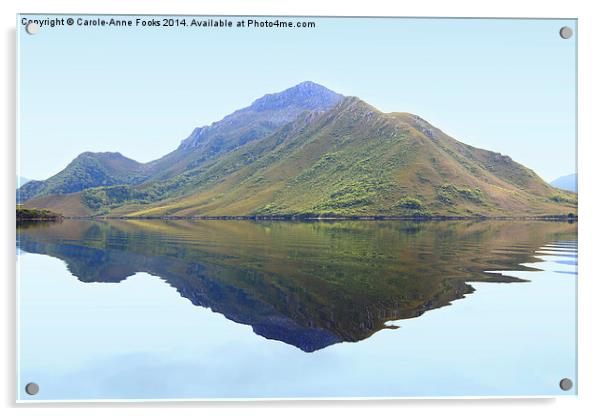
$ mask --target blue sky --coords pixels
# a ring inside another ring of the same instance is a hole
[[[548,181],[575,171],[575,58],[576,36],[566,41],[557,34],[561,26],[575,27],[575,20],[412,19],[374,18],[304,18],[316,22],[315,29],[182,28],[44,27],[34,36],[26,35],[23,26],[18,26],[20,132],[18,174],[35,180],[53,176],[83,151],[116,151],[142,162],[153,160],[176,148],[192,129],[216,121],[267,93],[279,91],[308,79],[343,94],[357,96],[385,112],[405,111],[420,115],[458,140],[479,147],[504,153],[533,170]]]

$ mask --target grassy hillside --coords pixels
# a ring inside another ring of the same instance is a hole
[[[278,93],[268,94],[256,100],[248,107],[241,109],[210,125],[194,129],[191,135],[181,143],[178,148],[157,160],[142,164],[127,158],[118,153],[97,153],[87,152],[80,155],[63,170],[49,179],[41,181],[32,181],[17,191],[17,202],[23,202],[48,195],[65,195],[102,186],[132,185],[172,180],[176,176],[204,166],[222,155],[247,144],[258,141],[296,119],[305,111],[320,112],[328,110],[341,100],[343,96],[313,82],[304,82]],[[151,197],[146,196],[140,199],[148,200],[158,196],[155,192]],[[92,195],[93,206],[98,204],[94,201],[98,195]],[[162,198],[164,189],[159,189]],[[170,189],[174,186],[167,184]]]
[[[201,128],[196,128],[188,138],[184,140],[178,148],[164,157],[149,163],[147,167],[150,173],[150,180],[165,180],[187,171],[197,168],[232,150],[253,142],[258,141],[298,118],[300,114],[308,111],[321,112],[330,109],[344,97],[316,83],[306,81],[281,92],[273,94],[268,94],[256,100],[248,107],[238,110],[219,121]]]
[[[407,114],[384,114],[356,98],[348,98],[325,114],[307,114],[265,139],[238,149],[199,169],[165,182],[131,188],[126,198],[111,200],[109,213],[117,215],[147,216],[240,215],[289,215],[310,214],[326,216],[349,215],[426,215],[469,216],[567,214],[576,210],[575,196],[552,188],[530,170],[514,162],[506,156],[465,145],[449,137],[417,117]],[[114,193],[112,188],[92,190],[96,194]]]
[[[82,202],[81,193],[71,193],[73,194],[61,195],[50,195],[37,198],[28,201],[22,204],[23,207],[35,209],[47,209],[56,212],[60,212],[62,215],[70,217],[87,217],[97,215],[98,213],[90,208]]]
[[[515,162],[507,156],[466,145],[452,138],[419,117],[408,113],[383,113],[356,97],[341,99],[313,86],[267,96],[185,140],[177,151],[140,169],[147,178],[103,184],[108,186],[88,186],[79,192],[35,198],[26,202],[28,206],[55,208],[67,215],[158,216],[249,216],[253,215],[374,216],[527,216],[576,214],[576,195],[551,187],[529,169]],[[165,165],[160,174],[151,173],[157,163]],[[312,94],[326,94],[315,99]]]
[[[64,170],[44,181],[31,181],[20,187],[17,191],[17,202],[26,201],[32,198],[50,195],[62,195],[77,192],[87,188],[126,183],[131,184],[141,182],[144,178],[144,165],[141,164],[118,153],[109,152],[101,153],[86,152],[81,154],[68,165]]]

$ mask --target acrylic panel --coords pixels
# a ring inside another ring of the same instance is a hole
[[[577,257],[576,75],[577,21],[573,19],[513,19],[82,15],[17,15],[17,389],[18,401],[166,400],[554,396],[577,394],[576,305]]]

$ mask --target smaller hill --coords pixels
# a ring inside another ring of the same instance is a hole
[[[109,186],[117,184],[135,184],[143,179],[144,165],[115,152],[105,152],[101,153],[85,152],[76,157],[67,167],[57,174],[44,181],[31,181],[21,186],[17,191],[17,202],[21,203],[31,199],[51,195],[60,195],[78,192],[84,189],[101,186]]]

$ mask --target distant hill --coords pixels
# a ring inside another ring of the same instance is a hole
[[[564,215],[576,211],[576,198],[574,194],[556,189],[546,183],[531,170],[513,161],[510,157],[464,144],[450,137],[418,116],[407,113],[384,113],[355,97],[344,97],[314,83],[306,82],[279,93],[266,95],[244,109],[240,110],[209,126],[198,128],[171,153],[153,162],[140,164],[116,153],[108,154],[87,153],[79,156],[64,170],[50,179],[25,185],[18,193],[27,206],[47,208],[68,215],[163,216],[275,216],[286,215],[347,216],[495,216]]]
[[[564,176],[560,177],[550,183],[553,187],[577,193],[578,185],[578,178],[577,174],[571,174]]]
[[[31,180],[27,178],[17,175],[16,178],[16,187],[17,189],[28,182],[32,181]]]

